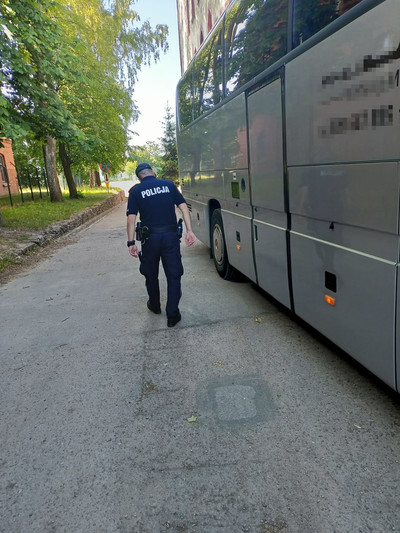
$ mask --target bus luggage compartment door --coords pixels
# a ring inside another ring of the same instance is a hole
[[[293,232],[291,238],[293,293],[296,314],[348,353],[391,387],[395,389],[394,362],[394,319],[395,297],[395,267],[392,263],[303,234]]]
[[[286,235],[287,223],[287,215],[285,211],[284,190],[284,158],[283,147],[281,79],[277,79],[248,96],[247,102],[249,134],[249,148],[251,187],[251,201],[253,208],[253,235],[255,264],[257,272],[257,281],[260,287],[289,308],[290,302],[288,275]]]

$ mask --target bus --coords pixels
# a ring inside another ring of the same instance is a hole
[[[226,280],[239,271],[302,319],[353,357],[392,388],[399,392],[400,378],[399,247],[400,123],[400,0],[235,0],[223,13],[182,76],[177,87],[177,140],[180,178],[198,238],[209,246],[218,273]]]

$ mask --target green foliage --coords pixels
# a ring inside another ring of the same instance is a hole
[[[144,21],[141,26],[137,26],[140,21],[140,15],[131,8],[132,0],[111,0],[109,12],[112,17],[113,24],[110,30],[113,34],[114,50],[115,54],[118,59],[120,80],[132,91],[139,72],[143,65],[150,65],[152,57],[156,62],[159,58],[160,51],[167,51],[168,47],[167,41],[168,27],[164,25],[159,24],[153,29],[148,21]]]
[[[109,163],[113,174],[124,168],[128,146],[127,138],[130,124],[137,119],[138,112],[131,98],[133,87],[142,65],[158,59],[160,52],[167,50],[167,27],[160,24],[153,29],[147,21],[141,23],[139,14],[131,8],[135,0],[110,0],[104,3],[100,0],[0,0],[0,117],[0,134],[17,140],[18,161],[37,159],[41,149],[32,150],[31,143],[40,143],[49,136],[65,143],[70,161],[74,171],[82,174],[89,169],[96,169],[99,163]],[[29,156],[21,155],[25,146]]]
[[[80,132],[68,108],[59,96],[59,90],[61,86],[77,76],[83,76],[75,50],[77,42],[64,39],[62,29],[56,20],[56,15],[62,9],[54,0],[40,0],[39,9],[36,0],[0,0],[0,13],[1,17],[0,34],[0,51],[2,59],[0,67],[0,84],[4,104],[0,109],[0,135],[11,137],[20,136],[32,131],[38,140],[50,136],[66,139],[79,137]]]
[[[32,168],[38,168],[42,173],[44,168],[43,157],[43,152],[42,145],[36,141],[32,133],[28,133],[24,138],[17,137],[13,143],[13,153],[16,166],[20,173],[20,178],[23,183],[22,169]]]
[[[163,123],[164,127],[164,134],[161,140],[163,154],[161,158],[161,165],[159,177],[173,181],[177,179],[179,174],[178,167],[178,163],[175,126],[171,109],[168,103]]]
[[[141,163],[145,162],[149,163],[152,167],[156,174],[158,174],[161,168],[161,157],[162,149],[158,143],[149,141],[143,146],[137,146],[130,150],[129,161],[126,167],[126,171],[134,177],[136,167]]]

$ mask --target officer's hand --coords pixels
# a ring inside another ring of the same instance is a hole
[[[195,241],[195,236],[193,232],[192,231],[188,231],[185,238],[185,242],[187,246],[191,246]]]
[[[133,245],[129,247],[129,251],[130,255],[136,258],[138,257],[138,247],[135,245]]]

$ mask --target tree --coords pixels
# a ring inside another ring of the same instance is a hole
[[[137,146],[133,147],[130,151],[129,161],[125,170],[129,173],[130,171],[134,172],[137,166],[141,163],[145,162],[149,163],[157,175],[161,168],[161,155],[162,151],[160,145],[155,142],[149,141],[143,146]]]
[[[62,194],[60,185],[58,179],[56,164],[56,141],[54,137],[48,136],[47,143],[43,145],[44,159],[47,175],[47,179],[49,187],[51,201],[62,201]]]
[[[63,0],[68,7],[68,17],[60,22],[72,40],[78,35],[86,45],[80,59],[85,66],[85,75],[90,80],[90,84],[75,83],[63,86],[63,98],[68,101],[81,129],[86,135],[85,142],[69,143],[71,162],[75,165],[83,164],[92,169],[97,168],[99,163],[111,164],[113,174],[121,170],[125,163],[128,146],[128,133],[130,122],[137,120],[138,112],[132,98],[132,91],[139,71],[142,65],[158,59],[160,51],[168,49],[166,39],[168,33],[167,26],[159,25],[153,30],[147,21],[140,25],[140,18],[137,12],[131,9],[132,0],[113,0],[103,4],[102,0]]]
[[[55,166],[53,159],[55,146],[51,139],[60,138],[68,139],[79,135],[79,130],[65,103],[60,97],[59,89],[62,84],[75,77],[83,75],[79,67],[77,52],[78,43],[64,39],[62,29],[55,19],[61,7],[55,0],[41,0],[39,6],[35,0],[0,0],[0,13],[2,17],[2,24],[0,28],[0,51],[2,59],[0,67],[0,84],[2,103],[0,110],[0,134],[13,138],[32,132],[37,140],[44,143],[45,161],[52,201],[61,201],[62,197]]]
[[[173,115],[169,104],[167,103],[164,120],[162,124],[164,125],[164,134],[161,139],[161,143],[163,154],[161,158],[161,162],[160,177],[173,181],[178,178],[178,163],[176,139],[175,123],[173,120]]]
[[[68,185],[70,197],[75,199],[79,198],[78,192],[76,186],[72,173],[71,167],[70,165],[71,161],[67,152],[66,146],[63,142],[59,142],[59,153],[60,159],[62,163],[63,168],[65,177]]]
[[[62,199],[57,190],[56,165],[52,163],[53,143],[47,144],[48,139],[57,139],[61,144],[61,159],[70,188],[70,195],[74,194],[69,165],[94,170],[102,162],[110,164],[114,172],[123,167],[126,157],[128,124],[138,116],[131,97],[138,72],[142,65],[158,58],[161,50],[166,50],[167,26],[159,25],[153,30],[147,21],[139,26],[140,17],[131,8],[132,0],[108,0],[106,10],[100,0],[0,0],[0,55],[2,59],[0,66],[0,134],[15,139],[31,134],[38,142],[45,142],[47,172],[53,200]]]

